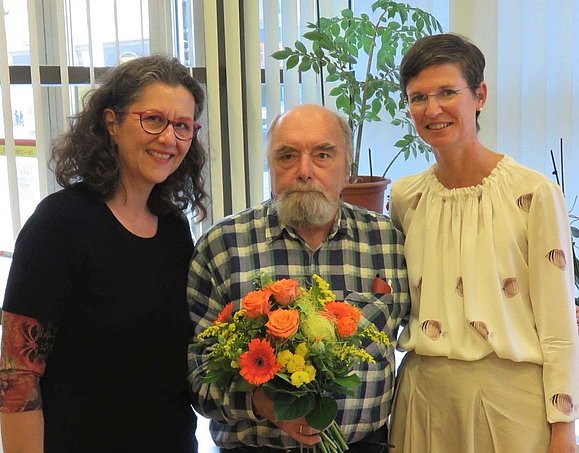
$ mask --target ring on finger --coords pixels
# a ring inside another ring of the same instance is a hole
[[[300,435],[303,435],[303,425],[299,425],[298,431]]]

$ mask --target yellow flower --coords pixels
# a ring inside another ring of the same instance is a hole
[[[291,382],[293,386],[298,387],[299,387],[310,382],[311,381],[310,377],[308,373],[304,371],[297,371],[291,374]]]
[[[379,331],[374,324],[370,324],[369,326],[363,329],[360,333],[360,338],[369,338],[373,342],[384,345],[388,346],[390,343],[388,336],[385,332]]]
[[[316,375],[316,370],[314,366],[310,364],[306,364],[304,368],[304,370],[308,375],[310,379],[310,381],[313,381],[315,379]]]
[[[317,285],[319,293],[318,300],[322,305],[332,301],[336,300],[336,296],[330,288],[329,283],[324,280],[317,274],[313,274],[313,279]]]
[[[302,356],[294,354],[287,364],[286,363],[286,367],[289,373],[294,373],[298,371],[302,371],[304,369],[305,365],[305,360]]]
[[[290,361],[294,354],[291,351],[287,350],[283,350],[278,353],[277,358],[279,363],[284,367],[286,366],[289,361]]]
[[[209,327],[208,327],[202,332],[198,335],[200,339],[205,339],[217,336],[220,330],[220,326],[218,325],[213,325]]]
[[[308,352],[308,348],[306,343],[299,343],[295,350],[295,354],[300,355],[303,357],[307,356]]]
[[[337,352],[339,358],[347,363],[351,363],[356,361],[361,362],[376,363],[375,358],[364,349],[351,345],[343,345]]]

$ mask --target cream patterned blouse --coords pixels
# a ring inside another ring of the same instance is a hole
[[[391,195],[393,221],[406,235],[405,249],[412,300],[410,319],[399,340],[399,347],[424,355],[439,356],[468,361],[477,360],[493,352],[503,359],[536,363],[543,366],[544,386],[548,420],[552,422],[579,419],[579,340],[575,321],[574,302],[573,266],[567,208],[559,187],[537,172],[520,165],[505,155],[488,177],[476,186],[449,190],[441,185],[434,173],[435,166],[420,174],[403,178],[393,185]]]

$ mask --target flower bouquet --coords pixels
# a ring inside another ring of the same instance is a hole
[[[211,326],[204,330],[196,339],[197,344],[209,349],[203,382],[225,384],[235,379],[242,379],[252,386],[262,386],[265,394],[273,400],[276,418],[280,420],[291,420],[304,416],[309,425],[321,431],[322,442],[312,447],[302,447],[304,451],[316,453],[339,453],[348,450],[344,436],[335,420],[339,408],[331,393],[350,394],[361,382],[353,367],[358,362],[375,363],[374,359],[364,348],[365,341],[388,345],[389,339],[385,333],[379,331],[374,324],[364,322],[359,309],[345,302],[337,301],[327,282],[317,275],[313,275],[313,283],[308,287],[293,279],[273,280],[263,273],[254,278],[255,290],[243,297],[241,309],[234,312],[233,302],[226,305]]]

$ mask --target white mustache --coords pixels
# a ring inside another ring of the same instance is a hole
[[[325,197],[325,191],[321,188],[317,186],[308,184],[296,184],[291,186],[286,189],[285,194],[289,195],[290,194],[294,193],[313,192],[323,194]]]

